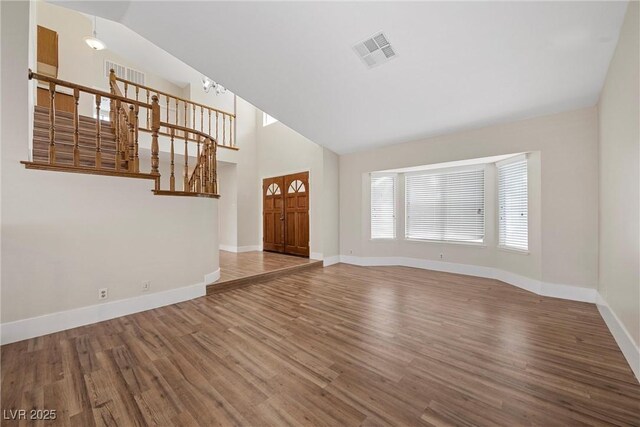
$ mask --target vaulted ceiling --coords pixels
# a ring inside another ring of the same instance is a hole
[[[628,2],[242,2],[148,2],[63,2],[59,4],[122,23],[158,46],[217,81],[308,138],[339,153],[343,153],[475,127],[594,105],[597,101],[616,42]],[[382,30],[398,53],[397,58],[369,70],[353,50],[353,45]]]

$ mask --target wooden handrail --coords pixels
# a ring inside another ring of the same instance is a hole
[[[161,120],[160,125],[162,127],[166,127],[183,132],[192,133],[201,137],[210,139],[215,142],[215,138],[203,132],[179,125],[168,123]],[[197,140],[189,138],[189,140],[193,142],[197,142]]]
[[[57,86],[66,87],[72,89],[77,89],[81,92],[89,93],[110,99],[119,100],[126,103],[136,105],[140,108],[151,108],[151,104],[146,103],[134,100],[121,96],[97,89],[92,88],[85,86],[62,80],[34,72],[29,69],[29,79],[34,79],[51,83],[53,83]]]
[[[224,111],[216,108],[177,96],[172,94],[149,87],[144,85],[133,82],[120,77],[115,76],[115,80],[125,83],[128,85],[140,88],[154,94],[172,98],[187,104],[191,104],[200,107],[213,111],[235,118],[237,114]]]

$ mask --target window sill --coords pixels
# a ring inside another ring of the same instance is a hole
[[[384,242],[395,241],[399,239],[395,238],[370,238],[369,240],[372,242]]]
[[[514,253],[522,255],[528,255],[530,254],[529,250],[525,250],[521,249],[498,245],[497,248],[498,250],[506,252]]]
[[[483,248],[488,246],[483,242],[469,242],[447,241],[436,240],[420,239],[413,239],[407,238],[403,240],[408,242],[423,243],[428,243],[443,244],[460,245],[464,246],[483,247]]]

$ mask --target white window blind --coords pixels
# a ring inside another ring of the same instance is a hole
[[[498,171],[499,213],[499,245],[504,247],[524,250],[528,250],[528,193],[527,170],[527,160],[525,156],[519,156],[518,158],[502,163],[498,163],[497,167]]]
[[[396,221],[395,214],[396,175],[377,175],[371,174],[371,239],[384,238],[395,238]]]
[[[405,181],[406,201],[406,237],[410,239],[418,239],[461,242],[483,242],[485,230],[484,211],[484,169],[467,170],[444,172],[424,172],[406,175]]]

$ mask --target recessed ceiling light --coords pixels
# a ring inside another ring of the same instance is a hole
[[[367,66],[368,68],[372,68],[394,58],[398,55],[395,50],[391,45],[386,35],[381,32],[379,32],[370,37],[353,46],[356,53]]]

